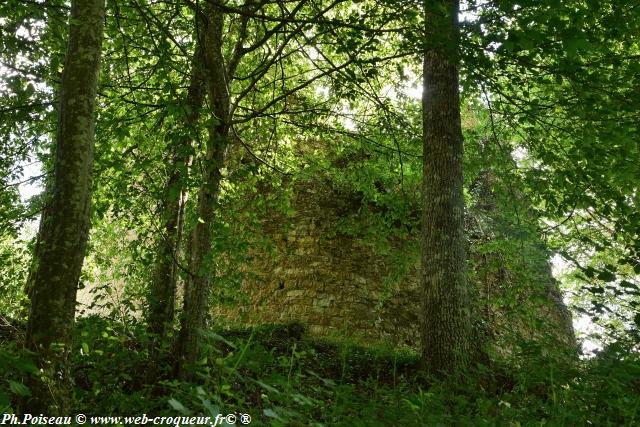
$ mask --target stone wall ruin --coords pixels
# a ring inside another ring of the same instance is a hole
[[[246,268],[247,272],[241,286],[241,297],[233,304],[215,305],[213,316],[240,325],[299,322],[306,325],[312,334],[349,336],[366,342],[379,341],[416,348],[419,343],[420,308],[418,234],[417,229],[409,239],[392,241],[390,251],[380,254],[371,238],[336,231],[341,220],[347,215],[357,215],[363,208],[348,195],[342,194],[323,180],[307,180],[293,184],[292,206],[295,213],[290,217],[277,212],[261,217],[262,233],[274,246],[270,252],[254,251]],[[557,284],[553,279],[547,261],[540,265],[540,293],[531,289],[515,290],[509,287],[509,274],[494,255],[472,255],[475,268],[470,277],[482,324],[488,325],[487,335],[499,335],[501,329],[511,330],[516,329],[525,334],[536,329],[527,325],[529,320],[512,313],[515,306],[533,306],[534,318],[541,318],[569,343],[574,339],[570,316],[563,304]],[[506,294],[519,292],[511,306],[500,305]]]

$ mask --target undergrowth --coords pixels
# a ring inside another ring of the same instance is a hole
[[[637,354],[608,353],[587,361],[561,362],[547,355],[517,355],[517,360],[475,366],[463,375],[445,380],[428,379],[420,375],[416,355],[381,347],[370,347],[309,337],[300,325],[278,325],[235,330],[212,329],[205,332],[205,356],[199,363],[196,380],[188,384],[172,379],[172,349],[164,349],[159,364],[149,365],[149,337],[140,323],[126,326],[95,317],[79,319],[72,361],[75,380],[73,412],[97,415],[205,415],[214,418],[219,414],[250,414],[251,425],[282,426],[514,426],[640,425],[640,361]],[[4,340],[0,349],[0,374],[3,384],[0,400],[1,412],[11,412],[10,399],[30,393],[21,382],[36,369],[28,356],[14,341]]]

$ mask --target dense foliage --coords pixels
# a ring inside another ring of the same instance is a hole
[[[638,423],[640,362],[635,354],[605,353],[578,366],[553,360],[535,350],[517,355],[519,364],[479,364],[464,376],[446,381],[420,378],[416,353],[398,351],[384,346],[363,347],[350,341],[310,338],[299,324],[277,325],[255,329],[223,330],[215,328],[206,333],[205,357],[200,363],[198,380],[193,383],[183,383],[172,380],[170,370],[164,369],[158,377],[148,378],[147,333],[140,323],[117,324],[94,316],[79,321],[73,360],[75,381],[73,413],[122,416],[145,414],[184,416],[250,413],[253,425],[289,426],[294,425],[479,425],[634,425]],[[0,409],[6,412],[9,397],[29,392],[20,383],[20,374],[31,373],[35,366],[13,346],[4,346],[0,355],[4,371],[0,371],[7,385],[5,394],[0,395]]]
[[[91,234],[79,286],[82,291],[70,363],[73,374],[72,412],[92,412],[97,415],[250,413],[256,425],[632,425],[639,422],[640,397],[638,347],[640,338],[640,212],[638,208],[640,75],[640,3],[636,0],[465,1],[461,6],[459,47],[462,125],[464,141],[464,186],[469,284],[498,283],[503,291],[489,301],[472,292],[473,332],[479,351],[465,375],[446,379],[425,377],[418,366],[417,344],[410,350],[314,337],[298,325],[229,330],[220,318],[198,331],[201,354],[189,376],[177,375],[174,341],[184,326],[194,276],[207,277],[211,291],[204,302],[235,303],[241,284],[250,279],[250,257],[272,251],[264,230],[264,218],[277,215],[293,223],[296,184],[317,182],[347,200],[331,233],[353,236],[394,262],[389,281],[406,274],[419,254],[423,182],[421,82],[425,27],[421,9],[437,2],[385,1],[140,1],[108,1],[97,103]],[[4,1],[0,5],[0,293],[0,410],[12,413],[30,393],[28,379],[38,377],[36,355],[22,349],[29,312],[28,276],[34,265],[37,223],[46,196],[21,197],[25,184],[39,184],[41,192],[51,191],[60,85],[67,42],[68,1]],[[548,295],[562,303],[550,278],[551,260],[563,271],[557,276],[574,319],[589,327],[578,335],[598,351],[578,356],[556,337],[538,309]],[[150,328],[148,312],[161,302],[153,299],[163,261],[171,269],[176,287],[166,334]],[[215,58],[210,31],[214,9],[224,24]],[[205,233],[212,242],[194,265],[194,243]],[[210,217],[203,218],[198,200],[215,191]],[[223,82],[228,104],[217,106],[215,80]],[[212,156],[212,144],[224,139],[224,149]],[[205,188],[217,176],[217,187]]]

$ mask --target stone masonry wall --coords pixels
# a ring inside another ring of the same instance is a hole
[[[377,254],[373,244],[358,236],[336,233],[335,229],[340,219],[357,211],[360,207],[354,199],[337,193],[326,183],[315,181],[295,184],[293,195],[294,217],[288,218],[278,212],[261,219],[264,234],[274,245],[274,251],[252,253],[252,261],[245,268],[247,274],[241,288],[244,298],[239,299],[235,305],[216,305],[213,316],[238,324],[258,324],[300,322],[306,325],[313,335],[346,335],[367,341],[380,340],[416,348],[419,342],[420,303],[419,280],[419,255],[404,242],[398,242],[393,249],[396,253],[396,258]],[[494,325],[514,326],[514,319],[500,314],[504,309],[488,300],[509,293],[508,281],[500,266],[476,275],[481,276],[477,286],[480,301],[487,301],[486,307],[482,309],[484,320]],[[558,325],[572,338],[571,319],[561,301],[557,301],[559,293],[557,286],[548,272],[543,287],[547,300],[542,302],[538,310],[539,315]],[[520,297],[524,304],[538,299],[531,298],[532,291],[523,291]],[[476,261],[477,266],[486,263],[486,256]],[[399,269],[397,259],[405,260]]]
[[[372,245],[357,237],[334,233],[335,226],[341,215],[352,209],[351,202],[339,197],[327,187],[313,183],[296,185],[293,204],[295,215],[288,221],[281,213],[262,220],[263,231],[276,247],[272,253],[253,253],[254,260],[248,268],[250,279],[244,281],[242,287],[246,300],[240,300],[236,306],[216,306],[215,313],[235,323],[249,324],[301,322],[307,325],[311,333],[322,335],[335,333],[369,339],[391,338],[394,342],[417,343],[417,310],[405,308],[418,306],[417,283],[418,264],[413,265],[408,272],[393,283],[385,280],[393,270],[385,256],[376,255]]]

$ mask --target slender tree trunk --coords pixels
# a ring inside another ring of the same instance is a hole
[[[433,374],[447,373],[466,365],[471,347],[471,331],[469,294],[465,274],[465,239],[463,225],[464,206],[463,189],[463,148],[459,102],[457,46],[458,34],[458,0],[425,0],[425,32],[423,114],[424,138],[423,165],[424,169],[423,190],[424,199],[422,249],[423,320],[422,331],[422,362],[426,371]]]
[[[228,126],[230,102],[227,78],[222,48],[223,40],[224,15],[217,1],[210,1],[207,6],[207,17],[204,48],[208,97],[211,109],[211,115],[205,159],[202,163],[202,183],[199,189],[197,207],[197,222],[191,237],[191,247],[189,265],[190,276],[186,286],[183,318],[177,345],[178,362],[177,367],[177,374],[179,378],[185,379],[189,378],[200,353],[200,332],[207,324],[211,278],[214,274],[212,244],[214,217],[222,178],[221,171],[228,142]]]
[[[183,226],[184,196],[183,186],[185,173],[190,162],[191,152],[192,135],[198,123],[205,93],[204,71],[204,60],[200,43],[198,43],[191,66],[192,72],[186,100],[187,111],[184,118],[184,132],[181,137],[171,143],[171,171],[164,189],[160,208],[163,227],[163,236],[158,243],[156,258],[149,296],[148,331],[158,336],[158,343],[162,343],[174,320],[176,287],[178,272],[178,266],[177,261]]]
[[[27,347],[35,352],[43,380],[30,383],[32,396],[25,404],[25,411],[35,413],[64,414],[68,407],[71,381],[68,355],[71,348],[78,280],[81,272],[90,225],[90,210],[95,123],[94,110],[99,72],[105,8],[105,0],[73,0],[71,6],[68,49],[61,84],[57,135],[55,149],[55,175],[42,220],[42,225],[38,238],[38,259],[32,273],[31,305],[26,340]]]

